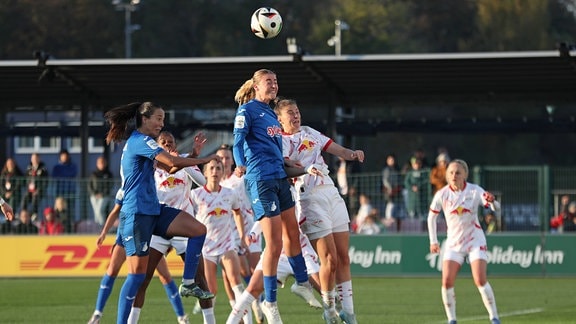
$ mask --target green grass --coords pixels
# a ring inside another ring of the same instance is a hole
[[[0,323],[85,323],[92,314],[100,278],[62,279],[11,279],[0,279]],[[354,278],[355,309],[359,323],[446,323],[440,296],[440,278]],[[495,292],[502,323],[576,323],[574,308],[576,297],[576,279],[564,278],[489,278]],[[488,323],[487,315],[478,292],[470,277],[460,277],[456,283],[458,323]],[[175,317],[159,281],[154,280],[148,291],[146,302],[139,323],[175,323]],[[286,288],[279,290],[279,305],[284,323],[322,323],[320,311],[310,308],[289,292],[289,282]],[[109,300],[102,323],[115,323],[117,296],[124,279],[119,279]],[[230,307],[221,286],[216,305],[216,323],[225,323]],[[184,299],[186,310],[190,313],[195,299]],[[201,315],[191,315],[191,323],[202,323]]]

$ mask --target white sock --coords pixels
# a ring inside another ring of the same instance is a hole
[[[128,324],[137,324],[138,322],[141,310],[141,308],[132,307],[131,310],[127,323]]]
[[[183,279],[182,282],[185,285],[189,285],[195,283],[195,279]]]
[[[335,311],[335,291],[333,290],[331,291],[321,291],[321,294],[323,305],[324,310],[329,311]]]
[[[336,288],[340,297],[342,305],[342,310],[350,314],[354,314],[353,293],[352,286],[352,282],[350,281],[346,281],[336,285]]]
[[[237,299],[237,303],[233,307],[233,309],[230,314],[226,322],[228,324],[235,324],[239,323],[243,316],[247,313],[251,306],[252,302],[257,299],[249,293],[246,289]]]
[[[243,316],[243,320],[244,324],[252,324],[252,319],[251,302],[247,304],[249,305],[245,311],[245,315]],[[235,299],[238,300],[240,299],[244,291],[244,285],[241,283],[231,288],[233,291],[235,295]]]
[[[456,320],[456,301],[454,287],[446,289],[445,287],[442,287],[441,293],[442,295],[442,300],[444,304],[445,311],[448,319],[448,321]]]
[[[216,324],[214,312],[214,308],[212,307],[210,308],[202,309],[204,324]]]
[[[481,295],[484,304],[489,314],[489,318],[491,319],[495,318],[499,318],[498,315],[495,298],[493,291],[489,283],[487,281],[486,284],[482,287],[478,287],[478,289]]]

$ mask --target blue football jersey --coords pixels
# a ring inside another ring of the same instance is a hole
[[[234,147],[235,151],[234,155],[236,164],[240,166],[246,166],[246,171],[245,178],[252,180],[265,180],[286,178],[282,152],[282,142],[281,127],[274,112],[268,104],[253,99],[238,108],[235,119],[234,127],[235,143]],[[235,149],[240,146],[243,150],[243,156]]]
[[[124,197],[121,211],[130,214],[137,214],[156,215],[160,214],[160,204],[157,196],[154,176],[155,158],[162,150],[154,139],[135,130],[128,139],[123,149],[120,172],[122,180],[122,188],[124,191]]]

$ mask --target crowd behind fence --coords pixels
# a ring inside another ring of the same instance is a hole
[[[486,221],[488,211],[479,209],[478,213],[480,221],[488,232],[556,232],[550,225],[551,219],[562,212],[561,202],[564,197],[576,205],[576,167],[522,166],[484,166],[471,168],[469,181],[476,183],[495,194],[502,206],[499,212],[488,216],[494,218],[494,222]],[[62,195],[56,195],[57,182],[64,180],[53,178],[39,179],[36,185],[45,188],[35,205],[25,199],[27,191],[25,177],[11,179],[11,185],[19,188],[8,201],[14,209],[16,220],[10,225],[2,218],[2,234],[10,234],[13,227],[19,223],[19,215],[23,209],[28,210],[32,222],[38,227],[45,219],[45,214],[52,209],[64,224],[64,233],[99,233],[104,221],[95,216],[95,206],[91,203],[88,178],[65,179],[72,182],[72,192]],[[380,234],[405,233],[424,233],[426,229],[426,220],[427,212],[432,196],[432,190],[428,190],[421,198],[418,206],[425,206],[414,214],[409,213],[406,205],[407,188],[401,188],[394,212],[395,219],[387,219],[385,215],[389,204],[383,192],[382,172],[362,172],[347,175],[348,193],[344,196],[353,224],[358,213],[362,212],[360,200],[369,199],[376,225]],[[110,212],[114,203],[114,196],[120,185],[120,179],[103,180],[110,189],[110,193],[104,203],[104,209]],[[444,219],[439,217],[439,232],[445,230]],[[430,170],[426,169],[422,171],[422,178],[428,178]],[[65,210],[61,210],[62,200]]]

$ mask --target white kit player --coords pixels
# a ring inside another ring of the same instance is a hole
[[[231,146],[226,144],[222,144],[215,153],[221,158],[224,169],[224,175],[220,183],[224,187],[230,188],[236,191],[240,202],[240,210],[243,218],[244,230],[249,231],[255,222],[251,203],[244,184],[244,176],[238,176],[234,171],[234,160]],[[235,245],[239,256],[241,275],[248,284],[257,264],[259,262],[262,250],[262,240],[260,235],[255,242],[246,242],[248,248],[244,250],[242,240],[237,231],[233,231],[235,241]],[[252,309],[257,322],[261,323],[264,317],[260,305],[260,299],[256,299],[252,305]],[[224,287],[229,298],[232,307],[235,302],[235,298],[229,283],[226,278],[225,270],[223,268]],[[245,231],[245,235],[250,234]]]
[[[447,220],[447,238],[444,244],[442,270],[442,285],[441,292],[446,314],[450,324],[456,324],[456,301],[454,287],[456,277],[464,261],[468,257],[474,282],[480,293],[492,324],[500,324],[493,290],[487,280],[487,247],[486,238],[478,220],[478,210],[480,206],[496,210],[500,208],[500,204],[496,201],[494,195],[486,191],[478,185],[466,182],[469,170],[465,161],[456,159],[449,163],[446,174],[448,184],[437,192],[433,198],[428,216],[428,223],[430,246],[430,253],[440,253],[440,246],[437,237],[437,228],[436,219],[442,210]]]
[[[194,208],[196,219],[205,225],[207,230],[206,238],[202,252],[204,260],[205,275],[210,291],[216,294],[218,289],[217,278],[217,267],[220,263],[224,269],[237,301],[244,290],[244,287],[240,273],[240,265],[238,256],[235,246],[233,231],[237,231],[244,240],[243,218],[240,212],[240,200],[235,190],[220,185],[223,174],[223,162],[214,160],[204,165],[204,175],[207,181],[205,186],[192,190],[191,198]],[[252,323],[252,314],[250,310],[243,319],[245,324]],[[236,225],[232,224],[232,218]]]
[[[306,126],[301,126],[301,115],[297,104],[294,100],[283,99],[276,102],[275,111],[283,130],[283,153],[286,158],[297,161],[307,169],[314,168],[323,173],[319,176],[308,173],[295,178],[296,199],[299,221],[302,230],[308,237],[312,245],[320,257],[320,283],[324,312],[323,317],[327,323],[337,323],[341,320],[347,324],[355,324],[356,320],[353,305],[349,252],[349,216],[345,203],[333,181],[328,175],[328,168],[321,154],[325,152],[349,161],[356,160],[364,162],[364,152],[360,150],[351,150],[336,143],[331,139],[314,129]],[[342,303],[342,310],[339,315],[335,308],[336,302],[336,288]]]
[[[239,324],[243,314],[249,309],[251,304],[257,299],[264,290],[263,284],[262,257],[258,263],[248,286],[238,301],[229,315],[226,324]],[[320,267],[317,254],[312,247],[306,235],[300,232],[300,242],[303,256],[306,262],[307,272],[310,277],[310,282],[317,291],[319,291],[319,278],[318,274]],[[284,287],[286,281],[289,276],[294,276],[294,272],[283,249],[278,262],[277,275],[277,280],[281,287]],[[262,230],[260,222],[256,222],[250,230],[250,234],[247,238],[250,242],[254,242],[260,239]],[[314,298],[305,300],[309,306],[316,308],[322,308],[322,304]],[[297,295],[302,298],[304,296]]]

